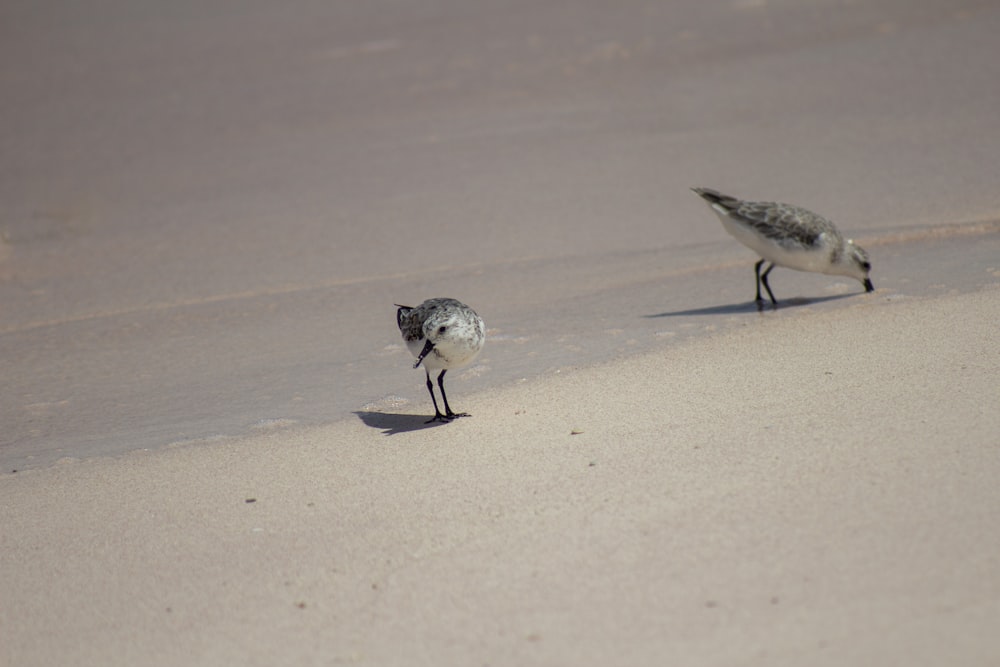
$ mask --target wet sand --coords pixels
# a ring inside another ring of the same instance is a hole
[[[997,433],[1000,206],[997,194],[1000,11],[988,1],[629,3],[464,4],[326,3],[155,6],[112,0],[98,8],[8,2],[0,48],[0,359],[5,370],[0,415],[0,664],[82,664],[735,664],[991,664],[999,659]],[[872,253],[874,295],[847,279],[775,270],[770,280],[782,307],[758,312],[752,303],[754,256],[730,238],[689,186],[710,186],[741,197],[790,201],[825,214]],[[488,323],[488,345],[473,367],[448,375],[451,403],[475,416],[444,427],[423,428],[430,400],[395,329],[393,303],[413,303],[448,295],[472,304]]]

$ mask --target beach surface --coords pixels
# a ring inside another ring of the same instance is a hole
[[[1000,194],[995,175],[1000,146],[1000,6],[984,0],[576,2],[220,2],[13,2],[0,11],[0,525],[0,665],[253,665],[1000,664],[1000,345]],[[874,294],[852,279],[775,269],[770,280],[780,307],[755,308],[753,254],[730,237],[691,186],[804,206],[828,217],[872,255]],[[395,304],[415,305],[428,297],[458,297],[486,319],[487,345],[473,365],[448,373],[449,402],[472,418],[425,426],[432,409],[423,378],[395,330]]]
[[[622,361],[578,369],[461,398],[472,417],[425,428],[423,415],[372,412],[327,427],[281,430],[229,442],[186,445],[17,473],[0,484],[4,664],[157,665],[203,664],[574,665],[645,664],[841,665],[845,664],[990,665],[1000,660],[995,621],[1000,617],[1000,543],[998,366],[994,325],[1000,312],[1000,288],[975,294],[886,304],[874,300],[829,313],[797,313]]]

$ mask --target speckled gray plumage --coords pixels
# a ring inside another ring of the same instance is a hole
[[[401,335],[409,350],[417,360],[413,368],[423,365],[427,376],[427,386],[435,407],[435,415],[430,421],[449,421],[457,417],[466,416],[465,413],[454,413],[450,408],[444,388],[444,377],[448,369],[466,366],[479,354],[485,342],[485,325],[481,317],[470,307],[457,300],[449,298],[432,298],[415,307],[397,305],[397,322]],[[443,414],[439,411],[429,371],[439,369],[438,382],[445,409]]]
[[[875,290],[868,276],[871,266],[867,252],[850,240],[846,240],[830,220],[805,208],[779,202],[757,201],[744,201],[710,188],[691,188],[708,203],[729,233],[742,243],[759,254],[762,260],[755,265],[757,284],[757,302],[761,303],[760,284],[764,285],[773,303],[777,303],[766,280],[769,273],[776,265],[802,271],[849,276],[861,281],[867,292]],[[771,262],[762,275],[760,270],[763,262]]]

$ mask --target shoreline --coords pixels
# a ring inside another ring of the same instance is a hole
[[[108,373],[98,365],[93,379],[80,376],[68,385],[61,381],[62,360],[12,356],[12,393],[44,397],[24,406],[8,405],[12,425],[0,459],[4,471],[44,467],[64,458],[81,459],[180,442],[245,437],[276,423],[328,424],[374,405],[423,405],[424,385],[411,376],[389,310],[373,310],[371,303],[407,302],[401,286],[385,280],[376,286],[265,297],[212,306],[210,313],[192,306],[164,313],[81,323],[46,332],[43,347],[63,350],[67,359],[110,364]],[[670,252],[646,253],[639,262],[617,253],[581,268],[571,260],[540,260],[512,276],[513,284],[499,283],[490,271],[444,274],[419,282],[414,298],[453,291],[455,282],[464,285],[461,295],[484,311],[488,329],[487,348],[473,367],[457,372],[456,396],[544,376],[561,369],[635,356],[757,322],[757,311],[747,298],[752,287],[752,254],[727,240],[698,249],[697,257],[727,257],[708,269],[682,269],[693,259],[681,257],[680,273],[673,268]],[[967,226],[940,226],[891,234],[892,243],[878,243],[874,295],[859,294],[849,280],[783,270],[774,273],[774,287],[783,307],[759,314],[774,319],[796,312],[820,313],[864,304],[976,291],[1000,278],[991,261],[1000,250],[999,222],[977,223]],[[209,397],[191,393],[189,386],[205,367],[240,369]],[[328,337],[328,321],[338,311],[378,337],[341,339]],[[543,286],[557,278],[573,288],[545,288],[527,303],[520,293],[532,285]],[[102,417],[109,403],[128,419],[117,425]],[[32,332],[5,336],[5,344],[16,350]],[[110,370],[128,366],[136,370],[130,378]],[[268,355],[247,357],[238,350],[266,350]],[[289,333],[285,321],[308,322]],[[201,341],[196,349],[183,346],[194,335]],[[261,345],[270,340],[280,343],[280,352]],[[249,392],[226,392],[227,385],[245,387]]]

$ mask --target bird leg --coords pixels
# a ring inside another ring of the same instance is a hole
[[[426,385],[431,396],[435,411],[435,416],[429,420],[426,421],[427,424],[435,422],[443,422],[445,423],[450,422],[451,418],[441,413],[438,408],[435,395],[433,389],[434,386],[429,374],[429,372],[425,367],[425,371],[427,378]],[[445,401],[446,409],[447,411],[447,401]]]
[[[768,283],[768,275],[775,265],[772,262],[769,266],[760,277],[760,280],[763,284],[770,298],[773,305],[777,307],[777,303],[775,298]],[[761,300],[759,292],[759,285],[758,288],[758,300]]]
[[[445,369],[438,375],[438,383],[446,410],[444,415],[448,419],[453,419],[459,417],[464,417],[471,416],[467,413],[454,413],[449,406],[445,392],[443,380],[447,369]]]
[[[755,276],[756,294],[755,301],[757,304],[759,310],[763,305],[764,301],[761,295],[760,284],[760,268],[765,262],[764,258],[755,263]]]

